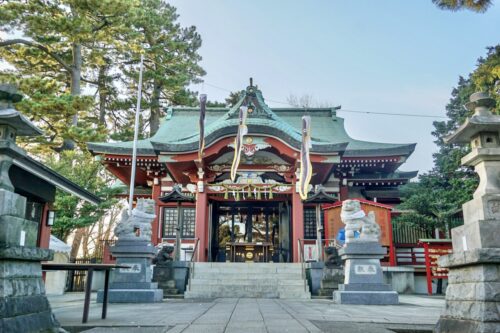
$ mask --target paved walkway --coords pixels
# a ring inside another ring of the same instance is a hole
[[[400,306],[373,306],[339,305],[327,300],[246,299],[182,300],[166,300],[162,303],[152,304],[109,304],[107,320],[100,320],[101,305],[95,303],[95,293],[90,312],[89,321],[86,325],[92,333],[99,332],[139,332],[154,333],[165,332],[172,333],[181,332],[185,333],[198,332],[207,333],[226,332],[251,333],[264,332],[353,332],[374,333],[403,332],[418,329],[430,332],[444,306],[444,298],[438,297],[400,295]],[[83,306],[83,293],[49,297],[54,312],[61,325],[72,330],[82,331],[81,319]]]

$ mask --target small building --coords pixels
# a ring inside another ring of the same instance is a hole
[[[414,151],[415,144],[394,144],[362,141],[351,138],[344,129],[344,119],[336,115],[341,107],[323,108],[269,108],[257,86],[251,84],[242,92],[239,102],[230,108],[206,108],[205,149],[202,158],[198,158],[200,108],[182,107],[169,107],[159,130],[152,137],[138,141],[136,184],[137,192],[142,198],[145,194],[157,202],[157,217],[153,224],[152,243],[175,242],[177,220],[180,213],[182,248],[196,250],[194,254],[197,261],[239,261],[241,257],[229,255],[227,250],[243,244],[252,250],[252,261],[296,262],[300,260],[298,245],[300,240],[314,240],[317,236],[316,219],[317,205],[302,201],[296,189],[298,163],[301,141],[301,118],[305,113],[311,116],[312,145],[311,156],[313,170],[311,194],[316,186],[321,185],[326,194],[338,199],[361,198],[385,204],[397,204],[400,200],[398,188],[416,176],[417,172],[403,172],[398,169]],[[132,160],[132,142],[102,142],[88,144],[89,149],[122,183],[129,184]],[[229,174],[234,154],[234,139],[237,132],[239,107],[243,105],[248,106],[248,115],[246,123],[248,127],[236,180],[232,183]],[[178,211],[175,203],[163,202],[159,199],[173,191],[174,185],[182,185],[182,192],[194,196],[194,203],[184,202]]]

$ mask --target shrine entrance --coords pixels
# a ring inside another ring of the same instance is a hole
[[[291,262],[290,241],[291,237],[290,216],[290,203],[286,201],[256,201],[234,202],[219,202],[215,201],[210,204],[212,212],[209,227],[210,241],[209,261],[214,262]]]

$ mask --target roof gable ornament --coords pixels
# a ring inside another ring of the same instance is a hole
[[[303,201],[307,203],[333,203],[335,202],[339,199],[334,195],[327,193],[325,188],[321,185],[317,185],[313,194]]]
[[[271,119],[276,120],[277,118],[276,114],[273,112],[265,102],[261,92],[258,87],[253,85],[253,80],[254,79],[250,78],[250,84],[242,93],[239,101],[235,105],[231,107],[227,114],[227,119],[238,118],[239,113],[239,109],[241,106],[245,106],[248,108],[247,113],[248,118],[258,118]]]
[[[185,202],[193,202],[195,201],[194,196],[182,193],[182,188],[177,183],[175,186],[174,184],[172,191],[168,193],[162,197],[159,198],[159,200],[165,203],[172,202],[178,202],[176,203]]]

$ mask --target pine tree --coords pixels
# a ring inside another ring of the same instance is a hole
[[[432,2],[442,9],[456,11],[466,9],[477,12],[484,12],[493,4],[493,0],[432,0]]]
[[[469,96],[476,91],[486,91],[499,100],[497,83],[500,79],[500,44],[495,47],[488,47],[486,58],[479,58],[477,68],[466,78],[460,77],[457,86],[452,91],[450,100],[446,107],[447,121],[434,122],[434,130],[431,134],[436,138],[435,142],[439,149],[433,156],[435,165],[431,171],[420,176],[418,183],[411,183],[402,188],[404,202],[400,208],[412,210],[410,214],[403,215],[395,222],[407,222],[419,224],[425,227],[454,227],[448,224],[452,215],[461,209],[462,204],[470,199],[478,184],[477,176],[472,168],[462,166],[460,161],[470,150],[468,145],[446,144],[444,138],[461,125],[472,112],[467,110],[464,106],[469,100]],[[496,113],[500,113],[500,105],[497,101]]]

